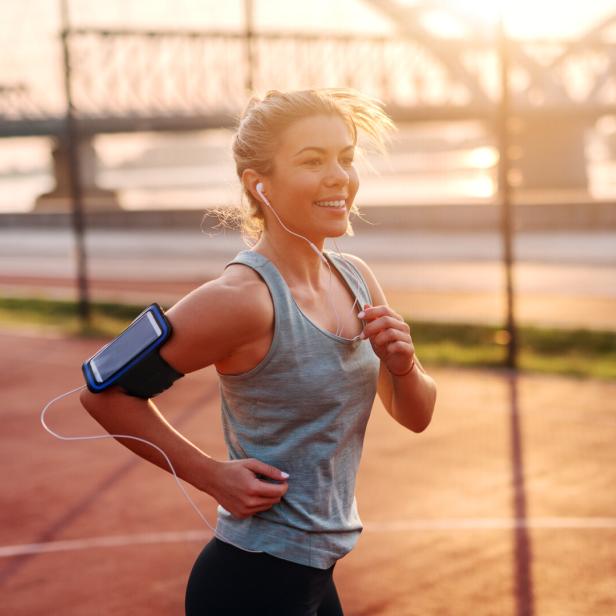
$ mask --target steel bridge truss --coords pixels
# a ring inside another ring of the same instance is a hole
[[[487,37],[471,39],[426,39],[409,32],[391,37],[261,33],[249,37],[231,32],[142,31],[87,29],[75,29],[68,32],[72,64],[72,83],[76,113],[83,119],[183,118],[238,115],[246,99],[246,83],[252,83],[255,91],[262,94],[268,89],[297,89],[313,87],[351,87],[383,100],[398,119],[434,119],[464,117],[486,117],[499,100],[498,62],[495,43]],[[524,113],[563,113],[590,117],[616,110],[616,41],[612,35],[616,22],[614,16],[575,41],[509,41],[511,69],[510,83],[513,106]],[[0,86],[0,121],[27,121],[62,116],[63,109],[45,102],[47,94],[23,83]]]

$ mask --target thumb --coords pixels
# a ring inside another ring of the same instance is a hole
[[[278,480],[283,480],[288,478],[289,474],[281,471],[270,465],[253,458],[246,460],[246,466],[251,470],[255,472],[270,478]]]

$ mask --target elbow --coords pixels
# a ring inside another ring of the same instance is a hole
[[[409,426],[409,429],[413,432],[418,434],[423,432],[427,429],[431,422],[431,415],[427,420],[420,424],[412,425],[414,426]]]
[[[82,406],[88,411],[91,404],[91,398],[94,394],[91,392],[86,388],[80,392],[80,394],[79,399]]]
[[[416,412],[409,414],[401,414],[393,413],[392,416],[401,426],[414,433],[423,433],[431,423],[432,416],[432,412],[427,412],[420,415]]]
[[[112,407],[118,404],[118,400],[115,400],[115,405],[112,405],[112,397],[115,395],[113,390],[117,388],[111,388],[95,394],[86,388],[81,391],[79,398],[81,404],[86,411],[95,419],[106,409],[114,408]]]
[[[423,432],[427,429],[431,422],[432,417],[432,413],[427,414],[429,415],[423,417],[419,420],[415,420],[414,422],[406,424],[406,427],[411,431],[418,434]]]
[[[424,407],[424,411],[421,415],[421,419],[413,424],[412,426],[408,426],[410,430],[416,433],[421,433],[425,431],[431,423],[435,408],[436,400],[436,386],[433,382],[429,398]]]
[[[97,398],[100,394],[93,393],[87,389],[82,390],[79,397],[81,405],[87,411],[89,415],[96,419],[96,410],[99,405]]]
[[[435,407],[436,399],[436,385],[432,378],[425,375],[423,382],[427,384],[421,389],[416,390],[415,395],[409,399],[403,400],[394,399],[386,408],[394,420],[407,429],[415,433],[420,433],[426,430],[431,422]]]

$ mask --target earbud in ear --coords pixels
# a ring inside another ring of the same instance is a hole
[[[261,197],[264,202],[268,205],[270,205],[268,200],[264,194],[263,190],[264,188],[263,184],[260,182],[258,183],[257,183],[255,188],[258,193]]]

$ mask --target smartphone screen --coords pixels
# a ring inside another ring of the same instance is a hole
[[[90,361],[90,366],[97,382],[101,383],[119,371],[133,358],[144,350],[162,335],[162,330],[149,310],[133,322],[129,327],[110,343],[99,351]]]

